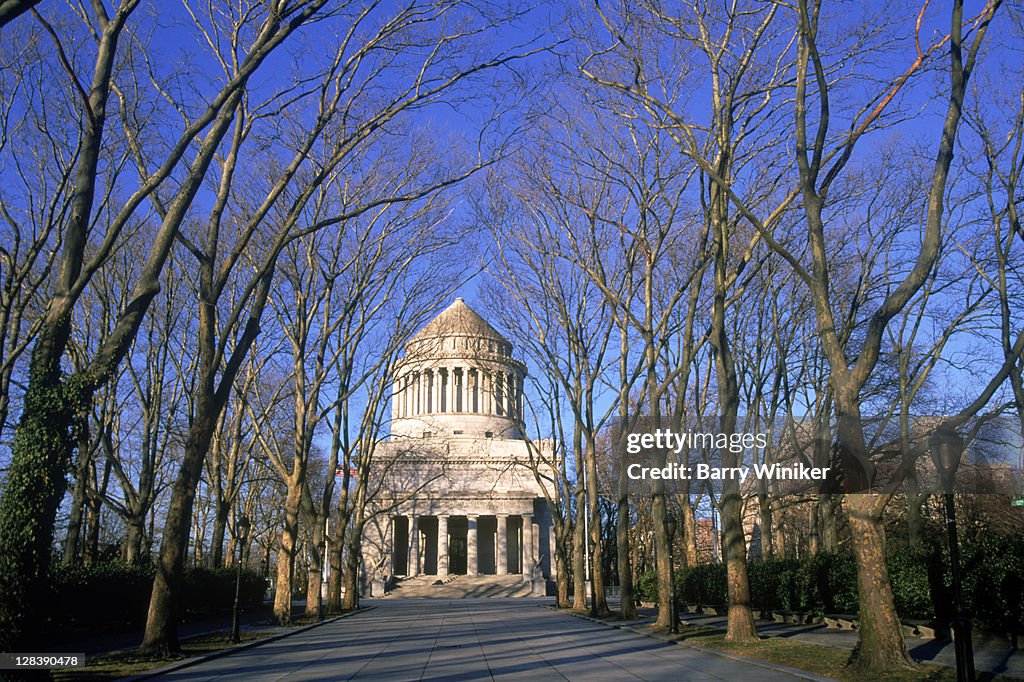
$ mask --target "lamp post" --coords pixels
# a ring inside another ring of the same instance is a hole
[[[943,423],[931,435],[929,443],[932,457],[941,480],[944,494],[945,510],[945,520],[947,525],[953,588],[953,603],[954,613],[952,625],[958,682],[974,682],[975,674],[972,645],[970,620],[964,613],[957,530],[956,526],[954,496],[954,477],[962,456],[964,445],[963,441],[954,428],[947,423]]]
[[[678,621],[676,591],[674,576],[674,571],[673,550],[674,538],[677,528],[677,522],[673,514],[669,514],[665,519],[665,526],[668,540],[671,593],[670,609],[669,613],[670,619],[670,625],[669,632],[672,634],[678,634]]]
[[[244,544],[247,539],[250,527],[250,522],[247,517],[243,516],[235,523],[235,536],[238,549],[236,567],[236,586],[233,607],[232,621],[231,642],[236,643],[240,642],[239,621],[240,586],[242,563],[242,553]]]

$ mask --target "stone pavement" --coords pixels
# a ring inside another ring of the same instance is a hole
[[[584,680],[588,682],[644,680],[792,680],[801,678],[781,669],[736,660],[675,645],[556,612],[548,599],[387,600],[364,601],[367,611],[291,636],[162,675],[156,679],[168,681],[207,680],[258,682],[276,680],[427,680],[431,681],[508,680]]]

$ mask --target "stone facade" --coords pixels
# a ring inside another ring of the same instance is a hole
[[[365,575],[378,583],[394,576],[519,575],[534,583],[534,591],[542,594],[547,580],[553,577],[551,514],[531,463],[549,459],[551,443],[526,441],[521,433],[525,365],[512,357],[512,345],[461,299],[457,300],[414,336],[407,345],[393,385],[391,439],[381,445],[375,473],[383,482],[371,505],[372,518],[364,530],[363,550]]]

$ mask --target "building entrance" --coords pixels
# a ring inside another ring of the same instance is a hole
[[[450,537],[449,544],[449,573],[459,575],[467,575],[467,539],[465,536],[457,537]]]

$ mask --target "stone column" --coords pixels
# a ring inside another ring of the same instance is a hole
[[[555,559],[556,540],[555,535],[554,526],[550,525],[548,531],[548,552],[550,572],[550,579],[557,579],[558,564]]]
[[[463,371],[462,400],[463,412],[471,412],[471,405],[469,401],[470,397],[470,369],[467,365]]]
[[[409,564],[408,575],[413,578],[419,574],[419,537],[418,518],[414,515],[407,515],[409,531],[409,549],[408,554]]]
[[[523,376],[517,373],[516,378],[516,394],[515,398],[516,410],[516,418],[521,421],[525,418],[524,412],[523,395],[524,397]]]
[[[481,408],[481,412],[485,414],[492,414],[491,385],[491,376],[490,372],[485,371],[480,374],[480,386],[481,390],[480,394]]]
[[[534,536],[532,515],[522,515],[522,524],[521,573],[528,578],[532,578],[532,571],[534,563],[533,540]]]
[[[423,412],[428,414],[433,412],[433,391],[434,385],[433,381],[432,370],[424,370],[424,403]]]
[[[396,564],[396,525],[397,517],[393,516],[389,516],[387,533],[388,539],[386,546],[390,554],[390,574],[395,575],[399,574],[399,568]]]
[[[478,391],[477,387],[479,383],[479,371],[475,371],[472,376],[472,380],[468,388],[469,403],[467,412],[479,413],[479,404]]]
[[[437,375],[438,389],[437,388],[438,393],[437,412],[448,412],[447,391],[447,367],[442,367],[435,369]]]
[[[392,419],[396,419],[400,417],[399,406],[401,379],[396,379],[392,385]]]
[[[425,414],[427,410],[427,394],[428,390],[427,379],[427,375],[425,370],[421,369],[418,376],[419,402],[418,410],[419,414]]]
[[[507,523],[508,515],[499,513],[496,517],[497,521],[496,537],[495,541],[496,563],[496,571],[497,575],[507,575],[508,571],[507,562],[508,551],[507,546]]]
[[[516,375],[513,371],[507,375],[508,413],[511,419],[518,419],[518,414],[516,400],[515,398],[517,389]]]
[[[414,372],[410,372],[409,379],[410,384],[409,388],[410,394],[410,415],[415,416],[418,412],[418,375]]]
[[[432,411],[435,413],[441,413],[441,390],[440,369],[435,367],[432,371],[433,382],[432,393]]]
[[[461,382],[465,382],[465,370],[461,367],[453,368],[452,407],[453,412],[460,412],[465,408],[461,401]],[[458,382],[454,379],[457,371]]]
[[[438,515],[437,546],[437,575],[440,577],[447,577],[449,568],[448,555],[448,515]]]
[[[446,388],[446,400],[447,412],[452,413],[456,412],[457,403],[455,399],[456,393],[456,367],[450,364],[447,368],[448,380]]]
[[[472,576],[478,575],[478,550],[477,527],[478,515],[467,515],[467,575]]]

